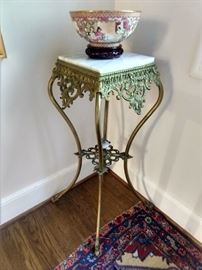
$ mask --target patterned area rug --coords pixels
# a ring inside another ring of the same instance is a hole
[[[202,270],[202,249],[185,236],[161,214],[158,210],[154,209],[151,211],[144,206],[143,203],[139,203],[139,204],[130,209],[107,224],[102,228],[100,233],[101,249],[100,255],[96,257],[93,251],[95,239],[95,235],[90,236],[81,246],[64,261],[57,266],[54,270],[76,269],[80,270],[84,269],[95,270],[105,270],[159,270],[161,269],[174,270],[178,269],[183,270]]]

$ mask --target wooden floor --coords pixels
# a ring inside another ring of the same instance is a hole
[[[62,198],[55,204],[49,202],[0,230],[0,270],[46,270],[51,269],[64,259],[81,243],[91,234],[95,232],[96,222],[97,200],[97,178],[95,177],[77,186]],[[132,192],[112,175],[108,173],[105,177],[103,184],[103,193],[102,210],[101,225],[103,225],[125,210],[136,204],[138,200]]]

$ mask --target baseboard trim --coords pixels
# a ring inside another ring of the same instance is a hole
[[[161,208],[159,205],[155,203],[155,205],[156,209],[162,213],[170,222],[176,226],[181,233],[187,236],[193,241],[201,248],[202,248],[201,238],[202,226],[202,222],[200,218],[201,217],[199,217],[193,213],[191,213],[190,209],[185,208],[185,207],[175,200],[168,195],[164,197],[164,201],[165,200]],[[190,227],[198,225],[198,230],[194,233],[191,228],[187,229],[186,224],[182,221],[187,220],[187,216],[191,216],[192,218],[192,222],[190,222]],[[117,174],[114,171],[110,170],[110,173],[119,181],[125,186],[129,189],[130,189],[128,183],[124,180]],[[154,191],[155,187],[147,180],[147,185],[149,190]],[[148,198],[141,193],[137,191],[137,192],[142,199],[148,201]],[[168,210],[172,209],[172,213]],[[159,189],[158,192],[160,192]]]
[[[68,168],[66,168],[27,187],[5,197],[1,201],[1,220],[0,226],[1,228],[9,224],[46,203],[53,195],[62,190],[67,186],[69,182],[68,179],[72,179],[74,175],[76,168],[76,164]],[[190,238],[196,243],[200,246],[202,227],[202,223],[199,217],[186,208],[177,201],[172,198],[168,195],[163,196],[163,203],[159,204],[154,202],[158,210],[164,214],[179,230]],[[82,172],[80,177],[75,187],[88,180],[92,178],[95,174],[94,172],[92,175],[92,167],[88,162],[84,162]],[[109,173],[113,175],[116,179],[129,188],[128,183],[113,171],[109,169]],[[151,193],[155,191],[162,192],[147,180],[146,184]],[[148,200],[144,193],[143,187],[140,187],[138,194],[144,200]],[[189,217],[189,227],[188,229],[185,222],[187,219],[187,217]],[[196,228],[197,225],[197,230],[193,231],[194,226]]]
[[[0,224],[2,229],[2,225],[12,222],[21,216],[26,214],[31,211],[39,207],[48,201],[53,195],[62,190],[67,186],[73,178],[75,174],[77,168],[77,164],[73,165],[63,169],[45,178],[40,180],[35,183],[9,195],[1,199],[1,215]],[[76,185],[75,186],[87,180],[93,176],[92,171],[92,167],[87,160],[86,162],[83,163],[81,174]]]
[[[131,189],[128,183],[120,177],[120,176],[110,169],[109,170],[110,175],[111,174],[120,182],[130,190],[131,190]],[[142,198],[142,201],[148,201],[149,202],[147,198],[145,198],[142,194],[137,191],[136,191],[140,198]]]

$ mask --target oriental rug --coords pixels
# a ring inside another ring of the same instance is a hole
[[[94,251],[95,235],[90,236],[82,245],[65,260],[58,265],[54,270],[58,270],[75,269],[80,270],[84,269],[95,270],[156,270],[164,269],[171,270],[202,270],[202,248],[177,229],[164,215],[155,208],[151,210],[148,208],[141,202],[125,212],[101,228],[100,235],[100,256],[95,256]]]

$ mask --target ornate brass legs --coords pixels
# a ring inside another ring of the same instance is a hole
[[[104,98],[105,101],[103,122],[101,118],[102,112],[101,100],[102,102],[102,94],[96,91],[95,112],[95,121],[97,141],[97,145],[86,150],[82,150],[79,138],[77,133],[72,123],[69,119],[63,109],[56,100],[53,94],[53,84],[57,76],[52,76],[50,80],[49,79],[48,90],[49,96],[53,104],[61,115],[71,130],[74,136],[76,142],[78,153],[76,153],[78,157],[78,165],[76,174],[70,185],[67,188],[53,196],[52,201],[55,202],[64,194],[74,186],[79,176],[82,164],[82,157],[86,156],[87,159],[91,159],[93,164],[95,165],[95,170],[98,174],[99,181],[98,182],[98,201],[97,222],[96,229],[95,250],[95,254],[99,256],[100,246],[100,241],[99,236],[100,228],[101,206],[102,187],[103,177],[104,174],[112,163],[118,161],[120,158],[124,160],[124,170],[127,181],[131,189],[135,192],[136,196],[142,199],[133,186],[128,171],[128,159],[132,157],[129,154],[130,148],[132,144],[135,137],[140,129],[161,103],[163,96],[163,87],[160,81],[154,70],[154,72],[150,74],[151,77],[152,78],[145,82],[145,89],[148,90],[148,86],[146,83],[151,83],[152,79],[156,82],[159,90],[159,95],[157,101],[149,111],[143,118],[136,127],[132,133],[127,143],[126,147],[125,152],[120,153],[117,149],[113,149],[113,148],[107,140],[107,133],[108,111],[109,102]],[[66,79],[62,78],[64,83],[59,86],[64,93],[66,89]],[[138,98],[134,101],[138,101],[140,98],[144,98],[144,91],[140,96],[141,91],[137,92]],[[135,111],[139,113],[142,107],[138,105]],[[152,204],[148,205],[151,206]]]
[[[95,255],[98,256],[100,251],[99,235],[100,227],[101,211],[101,206],[102,190],[103,174],[99,174],[99,178],[98,191],[98,200],[97,217],[96,231],[95,248]]]
[[[100,125],[101,117],[101,95],[99,92],[96,94],[95,109],[95,121],[96,133],[97,139],[98,151],[99,165],[98,169],[98,173],[101,174],[103,173],[104,165],[103,153],[102,144],[101,123]]]
[[[51,100],[53,104],[59,112],[71,130],[74,136],[77,146],[78,152],[81,152],[81,146],[79,138],[77,133],[72,123],[67,116],[54,97],[53,92],[53,84],[56,78],[55,77],[51,77],[48,84],[48,93]],[[53,201],[51,202],[55,202],[63,195],[74,186],[79,176],[81,170],[82,162],[82,157],[78,156],[78,164],[76,173],[74,178],[71,183],[67,188],[53,196],[51,200]]]
[[[108,121],[108,117],[109,105],[109,101],[107,100],[105,100],[104,115],[104,120],[103,135],[103,139],[104,141],[107,140],[107,135]]]
[[[140,129],[149,118],[159,106],[160,105],[163,98],[163,86],[160,80],[159,79],[157,87],[158,85],[159,94],[158,98],[156,102],[153,106],[143,118],[136,127],[132,133],[128,141],[126,146],[125,153],[126,156],[129,155],[129,151],[132,143],[135,137]],[[128,169],[128,159],[124,159],[124,170],[127,182],[137,197],[141,200],[142,200],[142,197],[138,194],[133,185],[129,176]],[[152,203],[149,203],[148,207],[152,207]]]
[[[102,189],[103,175],[105,171],[103,152],[103,145],[102,143],[104,138],[105,141],[107,134],[107,127],[108,107],[108,101],[105,101],[104,120],[103,135],[103,139],[102,139],[101,128],[101,123],[100,125],[101,119],[101,94],[97,92],[96,96],[95,109],[95,118],[96,134],[97,138],[98,154],[98,161],[99,159],[98,168],[99,181],[98,190],[98,204],[97,219],[96,232],[95,249],[95,253],[98,257],[99,253],[99,233],[100,227],[101,207],[101,197]]]

